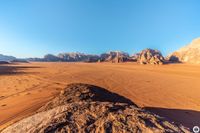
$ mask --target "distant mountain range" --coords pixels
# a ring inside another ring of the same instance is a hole
[[[198,38],[193,40],[190,44],[174,52],[165,58],[162,56],[161,52],[157,50],[149,49],[142,50],[142,51],[131,56],[127,53],[120,51],[112,51],[99,55],[87,54],[76,52],[65,53],[61,53],[57,55],[49,54],[46,55],[42,58],[36,58],[16,59],[18,58],[12,56],[8,56],[0,54],[0,61],[17,62],[24,62],[28,61],[43,62],[110,62],[114,63],[127,62],[136,62],[136,61],[141,64],[160,64],[176,62],[183,62],[196,64],[200,64],[200,38]]]
[[[56,61],[69,62],[117,62],[115,63],[120,62],[130,61],[133,59],[127,53],[119,51],[109,51],[111,52],[104,53],[100,55],[96,55],[80,53],[79,52],[65,53],[61,53],[56,56],[51,54],[48,54],[43,57],[45,58],[30,58],[27,60],[32,61],[51,61],[58,62]]]
[[[141,64],[163,64],[164,62],[164,58],[160,52],[156,50],[149,49],[145,49],[147,50],[144,50],[140,53],[134,54],[136,55],[131,56],[127,53],[120,51],[112,51],[98,55],[86,54],[77,52],[67,53],[61,53],[56,56],[57,55],[49,54],[46,55],[42,58],[36,58],[18,59],[17,58],[10,56],[2,56],[1,61],[16,62],[25,62],[29,61],[38,62],[110,62],[114,63],[127,62],[138,62]]]

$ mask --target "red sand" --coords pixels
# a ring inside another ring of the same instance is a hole
[[[122,63],[118,64],[106,63],[28,63],[13,65],[0,65],[0,129],[5,127],[7,125],[31,114],[59,92],[63,88],[70,83],[78,83],[78,82],[96,85],[117,93],[128,98],[141,107],[146,107],[150,110],[177,122],[190,127],[196,125],[200,125],[200,65],[178,64],[157,66],[149,65],[140,65],[133,63]]]

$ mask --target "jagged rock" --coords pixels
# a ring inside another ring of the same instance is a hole
[[[97,61],[101,58],[97,55],[87,55],[87,59],[84,60],[84,62],[99,62]]]
[[[190,44],[182,48],[177,51],[176,51],[170,55],[168,56],[170,57],[168,57],[170,61],[175,62],[183,62],[196,64],[200,64],[200,38],[196,38],[198,39],[193,40]]]
[[[144,64],[162,64],[166,61],[165,60],[160,51],[151,49],[144,49],[146,50],[142,50],[141,53],[140,53],[137,61],[139,62],[137,63]]]
[[[48,61],[53,62],[60,61],[60,58],[56,56],[51,54],[48,54],[44,56],[44,61]]]
[[[111,52],[101,54],[100,59],[101,62],[108,62],[117,63],[124,62],[132,60],[131,59],[127,53],[119,51],[109,51]]]
[[[82,53],[62,53],[57,56],[61,59],[63,60],[61,61],[73,62],[82,61],[87,59],[87,55],[86,55]]]
[[[62,53],[57,56],[63,61],[70,62],[97,62],[99,60],[99,56],[95,55],[81,53],[75,52],[77,53]]]
[[[110,52],[101,54],[100,56],[96,55],[80,53],[76,52],[68,53],[61,53],[57,56],[50,54],[44,56],[44,58],[30,58],[27,60],[32,61],[55,61],[72,62],[108,62],[117,63],[130,61],[134,61],[127,53],[116,51],[112,51]]]
[[[69,84],[65,90],[61,91],[60,95],[56,97],[38,110],[37,113],[22,120],[8,127],[1,132],[4,133],[32,133],[41,132],[49,133],[56,132],[54,133],[68,132],[72,133],[81,132],[85,132],[98,133],[103,132],[107,133],[114,132],[112,133],[131,132],[135,133],[142,132],[153,132],[163,133],[167,132],[171,133],[178,132],[189,133],[189,130],[187,128],[168,121],[156,115],[138,107],[138,106],[128,99],[115,93],[110,92],[102,88],[96,86],[85,84]]]
[[[132,61],[136,62],[138,60],[140,53],[135,53],[137,54],[134,54],[130,57]]]

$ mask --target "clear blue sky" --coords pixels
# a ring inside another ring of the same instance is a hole
[[[131,54],[139,51],[145,48],[155,48],[159,50],[165,55],[187,44],[195,38],[200,36],[200,0],[0,0],[0,53],[20,57],[41,57],[45,54],[49,53],[56,54],[60,52],[82,52],[96,54],[112,50],[119,50],[127,52]]]

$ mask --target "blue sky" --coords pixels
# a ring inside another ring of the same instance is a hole
[[[17,0],[2,0],[0,3],[0,53],[2,54],[13,55],[17,57],[42,57],[43,55],[48,53],[57,54],[61,52],[82,52],[96,54],[112,50],[119,50],[127,52],[130,54],[137,52],[145,48],[154,48],[160,50],[165,55],[166,55],[189,43],[195,38],[200,37],[200,1],[196,0]]]

